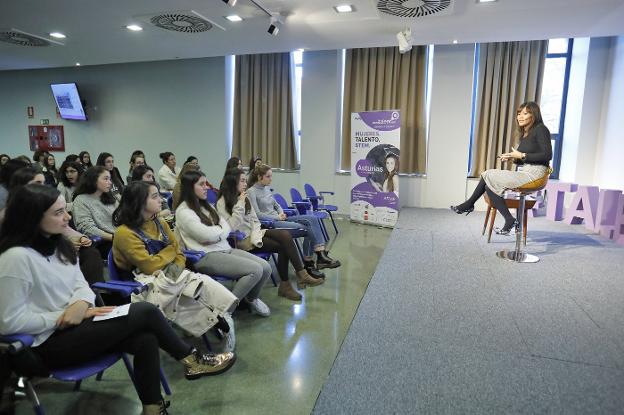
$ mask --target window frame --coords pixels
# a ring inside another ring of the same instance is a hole
[[[573,45],[574,39],[569,37],[567,51],[559,53],[546,53],[546,59],[553,58],[565,58],[566,62],[561,103],[560,112],[560,119],[558,131],[557,133],[551,133],[551,138],[555,143],[555,147],[553,150],[553,155],[552,164],[553,172],[550,177],[553,179],[558,179],[559,177],[563,142],[565,121],[569,83]]]

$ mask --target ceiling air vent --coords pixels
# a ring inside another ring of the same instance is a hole
[[[382,13],[398,17],[409,18],[414,18],[435,15],[450,14],[452,0],[378,0],[377,5],[377,9]]]
[[[46,47],[54,45],[63,45],[63,43],[53,41],[43,38],[21,31],[17,29],[0,29],[0,41],[20,46],[33,47]]]
[[[159,28],[171,31],[185,33],[200,33],[209,31],[214,27],[224,30],[226,29],[198,13],[192,10],[188,11],[181,11],[165,12],[143,16],[139,16],[140,19],[146,21]]]

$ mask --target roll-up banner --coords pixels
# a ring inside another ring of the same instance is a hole
[[[400,154],[400,112],[396,110],[351,113],[351,199],[350,216],[351,220],[369,224],[392,227],[396,224],[399,208],[399,179],[398,175]]]

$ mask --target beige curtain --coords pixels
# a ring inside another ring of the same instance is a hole
[[[415,173],[425,173],[426,165],[426,128],[425,105],[426,69],[427,55],[425,46],[414,46],[411,51],[405,54],[400,54],[397,47],[356,49],[346,50],[344,90],[341,169],[351,170],[351,113],[363,111],[399,109],[401,113],[400,172]]]
[[[477,176],[487,169],[496,168],[512,168],[512,163],[501,163],[497,156],[502,153],[511,151],[511,147],[516,146],[517,136],[515,128],[516,109],[522,103],[528,101],[538,101],[540,97],[548,40],[541,41],[524,41],[481,44],[479,48],[479,60],[477,77],[476,110],[474,127],[471,176]]]
[[[254,156],[261,156],[264,162],[274,167],[289,169],[296,168],[295,144],[294,139],[293,114],[290,61],[290,53],[237,55],[235,59],[235,84],[232,155],[240,157],[244,164]]]

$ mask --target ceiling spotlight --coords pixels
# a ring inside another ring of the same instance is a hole
[[[477,3],[486,3],[495,2],[498,0],[477,0]]]
[[[279,17],[275,16],[271,16],[271,22],[268,29],[268,33],[274,36],[277,36],[279,32],[280,28],[279,26],[281,22],[279,21]]]
[[[397,40],[398,40],[399,52],[402,54],[409,52],[412,48],[411,41],[411,29],[407,27],[404,31],[400,31],[396,36]]]
[[[354,11],[354,9],[352,5],[337,5],[339,6],[334,6],[335,11],[338,13],[349,13]]]
[[[232,7],[234,7],[237,1],[238,0],[223,0],[223,2]]]
[[[455,39],[451,42],[454,44],[458,44],[458,41],[459,40]]]
[[[82,65],[78,62],[76,62],[75,66],[80,66]]]
[[[126,26],[127,29],[131,31],[142,31],[143,29],[142,27],[138,25],[133,24],[131,25]]]
[[[64,33],[56,32],[49,33],[49,35],[54,38],[62,39],[66,38],[66,35],[62,34]]]
[[[228,15],[230,16],[225,16],[226,19],[232,22],[239,22],[243,20],[240,16],[236,15]]]

